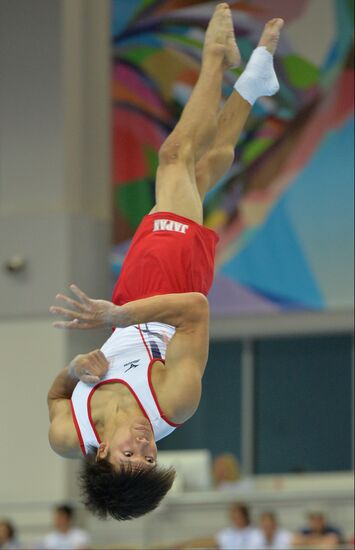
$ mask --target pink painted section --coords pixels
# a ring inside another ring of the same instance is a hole
[[[345,70],[332,90],[325,97],[318,109],[308,124],[303,134],[300,139],[298,147],[287,163],[283,171],[285,173],[299,171],[310,159],[323,139],[326,133],[341,126],[352,113],[354,108],[354,73],[350,70]]]
[[[146,103],[147,107],[152,108],[160,112],[164,117],[169,116],[169,114],[164,104],[157,94],[151,89],[151,84],[147,82],[134,71],[123,65],[119,65],[114,67],[113,73],[114,81],[118,82],[128,93],[140,103],[142,102]],[[114,100],[119,98],[114,95]]]
[[[144,153],[144,148],[152,148],[158,150],[165,136],[141,114],[121,108],[115,108],[113,114],[113,131],[114,135],[113,146],[113,180],[116,184],[121,183],[125,183],[146,178],[149,172],[149,168]]]
[[[213,309],[214,316],[219,316],[234,315],[237,313],[267,313],[279,311],[281,308],[272,302],[224,276],[217,274],[214,284],[209,294],[209,300]]]
[[[283,0],[259,0],[251,3],[243,1],[231,2],[229,3],[231,7],[237,10],[248,12],[252,14],[254,18],[264,22],[272,18],[277,17],[283,18],[286,22],[290,22],[302,16],[307,8],[310,0],[299,0],[295,1]]]

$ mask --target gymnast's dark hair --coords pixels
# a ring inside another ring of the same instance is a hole
[[[105,519],[110,516],[117,520],[127,520],[139,517],[155,509],[172,486],[176,474],[173,468],[165,469],[155,466],[149,469],[134,469],[127,464],[118,471],[107,459],[96,460],[96,452],[94,449],[85,457],[79,477],[84,504],[92,513],[101,519]]]

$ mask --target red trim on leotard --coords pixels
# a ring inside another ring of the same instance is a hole
[[[106,380],[98,383],[91,391],[88,397],[87,402],[87,412],[90,423],[97,439],[100,444],[101,441],[100,437],[93,422],[91,414],[91,399],[94,393],[100,386],[111,383],[120,383],[126,386],[133,396],[134,397],[142,412],[149,422],[154,435],[154,431],[150,419],[138,397],[131,386],[124,380],[117,378],[111,378],[113,379]]]
[[[152,360],[152,356],[149,348],[146,342],[140,326],[140,324],[138,324],[138,328],[139,332],[144,344],[150,359],[151,360]]]
[[[80,429],[75,413],[72,401],[70,399],[70,404],[71,408],[72,416],[74,424],[77,434],[78,437],[81,450],[84,456],[86,456],[86,450],[85,446]]]
[[[171,421],[166,417],[162,410],[160,406],[154,389],[153,386],[151,378],[151,374],[153,365],[157,362],[162,362],[164,365],[166,361],[160,358],[152,358],[148,367],[148,381],[149,387],[156,405],[158,409],[160,415],[163,420],[171,426],[176,428],[181,426],[181,424],[178,424]]]

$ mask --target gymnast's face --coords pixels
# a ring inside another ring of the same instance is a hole
[[[130,463],[134,467],[148,469],[156,466],[157,456],[157,449],[152,430],[148,421],[140,419],[129,425],[118,428],[109,442],[103,442],[98,451],[98,458],[108,458],[109,462],[115,466],[120,467],[121,465]]]

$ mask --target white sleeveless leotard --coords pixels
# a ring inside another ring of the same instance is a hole
[[[91,417],[91,398],[96,389],[105,384],[115,382],[120,382],[128,388],[136,400],[143,413],[150,422],[156,441],[168,436],[178,425],[168,420],[164,415],[160,407],[151,382],[151,371],[153,364],[157,361],[164,362],[168,343],[175,333],[175,327],[159,323],[147,323],[139,325],[135,325],[122,329],[116,329],[101,348],[109,363],[109,368],[105,376],[96,385],[90,385],[80,381],[76,386],[72,395],[71,402],[72,415],[82,451],[85,456],[90,451],[90,447],[98,447],[101,441]]]

